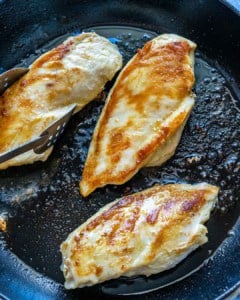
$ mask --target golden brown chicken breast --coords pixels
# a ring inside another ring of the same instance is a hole
[[[194,104],[194,96],[191,90],[194,83],[194,75],[193,68],[195,43],[174,34],[164,34],[147,43],[130,61],[122,71],[119,76],[107,99],[105,106],[95,129],[80,184],[81,195],[86,196],[99,187],[109,184],[123,184],[136,174],[141,167],[148,166],[155,166],[161,164],[173,155],[178,144],[185,124]]]
[[[65,242],[60,246],[63,258],[62,268],[65,278],[65,287],[69,289],[88,286],[121,276],[144,275],[148,276],[171,268],[185,258],[188,254],[208,240],[206,236],[207,230],[203,223],[207,221],[214,205],[217,200],[218,188],[205,183],[195,185],[183,184],[172,184],[161,186],[157,186],[135,194],[127,196],[107,205],[87,221],[69,235]]]
[[[41,56],[30,67],[29,72],[7,90],[0,98],[0,154],[13,149],[39,136],[48,126],[66,113],[69,109],[69,105],[76,103],[77,105],[76,112],[81,109],[101,92],[106,82],[112,79],[115,73],[121,68],[122,62],[121,56],[116,46],[111,43],[105,38],[93,33],[84,33],[77,36],[69,38],[62,44]],[[0,169],[4,169],[8,167],[30,163],[39,160],[46,160],[52,151],[52,147],[42,154],[37,154],[32,151],[27,152],[1,164]]]

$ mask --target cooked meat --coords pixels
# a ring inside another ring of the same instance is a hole
[[[102,113],[95,129],[85,166],[80,187],[81,195],[86,196],[96,189],[108,184],[123,184],[136,174],[141,167],[148,166],[160,165],[173,155],[178,144],[185,124],[194,104],[194,96],[191,90],[194,83],[194,76],[193,69],[195,44],[179,36],[170,34],[164,34],[147,43],[130,61],[122,71],[109,95]]]
[[[0,98],[0,154],[13,149],[37,137],[52,123],[65,114],[71,104],[76,103],[77,107],[75,113],[81,109],[101,92],[106,82],[112,79],[115,73],[121,68],[122,62],[122,58],[115,45],[111,44],[108,40],[94,33],[84,33],[77,36],[67,39],[64,43],[41,56],[30,67],[29,72],[7,90]],[[6,162],[0,164],[0,169],[4,169],[8,167],[31,163],[38,160],[46,161],[52,150],[50,147],[47,151],[42,154],[38,155],[30,151]]]
[[[181,184],[158,185],[144,191],[124,197],[107,205],[87,221],[69,235],[65,242],[60,246],[63,257],[62,269],[65,277],[65,287],[69,289],[93,285],[104,281],[122,276],[144,275],[148,276],[172,268],[181,261],[191,252],[201,245],[207,242],[207,228],[202,224],[209,219],[211,209],[217,200],[218,188],[205,183],[195,185]]]

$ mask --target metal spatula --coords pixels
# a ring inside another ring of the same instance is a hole
[[[51,124],[40,134],[40,136],[32,140],[31,141],[11,150],[0,154],[0,164],[14,157],[24,153],[32,149],[36,154],[41,154],[54,144],[64,130],[65,127],[73,113],[77,105],[72,103],[67,109],[67,111],[62,117]],[[7,88],[28,71],[28,68],[16,68],[5,72],[0,75],[0,94],[4,92]]]
[[[2,163],[14,157],[24,153],[30,150],[33,150],[36,154],[40,154],[46,151],[49,147],[53,146],[56,141],[62,133],[63,132],[65,127],[73,113],[76,107],[76,104],[72,104],[74,105],[69,106],[69,108],[66,114],[65,114],[59,119],[53,123],[43,131],[41,135],[33,140],[9,151],[0,154],[0,163]]]
[[[27,68],[13,68],[1,74],[0,75],[0,95],[11,85],[18,79],[26,73],[27,73],[29,69]]]

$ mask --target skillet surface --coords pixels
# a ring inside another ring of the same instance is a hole
[[[119,294],[137,293],[154,289],[181,278],[204,263],[204,268],[182,282],[142,298],[157,299],[160,295],[170,299],[178,297],[182,299],[187,297],[210,298],[219,296],[237,284],[239,280],[239,261],[237,252],[240,244],[238,216],[240,207],[238,201],[240,178],[239,174],[240,118],[238,101],[240,94],[237,88],[240,63],[237,58],[240,48],[238,38],[239,19],[221,4],[214,1],[207,5],[199,1],[193,1],[190,6],[182,1],[107,1],[102,4],[92,1],[86,3],[82,1],[66,1],[61,4],[56,1],[42,1],[41,7],[33,1],[24,4],[8,3],[1,3],[0,25],[5,29],[1,33],[0,55],[5,58],[0,62],[0,66],[6,69],[18,63],[23,58],[22,64],[27,65],[42,52],[61,40],[66,35],[78,32],[95,24],[97,32],[111,38],[113,42],[117,43],[124,56],[125,61],[133,55],[136,49],[157,33],[174,32],[192,39],[198,44],[196,63],[196,82],[197,104],[189,121],[175,156],[161,168],[144,169],[128,183],[120,187],[111,186],[97,191],[84,203],[79,195],[78,185],[91,136],[95,124],[104,102],[93,102],[72,119],[64,135],[57,144],[53,153],[47,162],[7,170],[0,173],[0,210],[9,216],[7,233],[1,235],[0,279],[0,292],[11,299],[31,299],[33,296],[38,299],[75,299],[85,297],[105,298],[107,294]],[[58,250],[60,244],[70,232],[105,204],[122,195],[140,190],[156,183],[177,182],[195,182],[206,181],[221,186],[220,202],[208,223],[209,233],[209,243],[194,253],[175,269],[149,278],[138,277],[130,280],[120,279],[95,287],[66,293],[60,284],[63,280],[59,267],[61,260]],[[11,17],[15,12],[25,10],[29,13],[22,15],[17,14],[13,23]],[[190,164],[191,156],[197,156],[200,161],[196,164]],[[102,24],[118,24],[114,26],[98,27]],[[119,24],[142,28],[123,27]],[[24,261],[26,265],[15,256],[15,254]]]

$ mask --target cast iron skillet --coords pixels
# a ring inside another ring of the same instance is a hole
[[[240,223],[238,219],[240,209],[239,200],[239,187],[240,181],[239,166],[240,131],[239,94],[240,46],[239,35],[240,21],[238,16],[218,1],[79,1],[7,1],[1,0],[0,5],[0,66],[4,71],[22,61],[22,65],[28,64],[42,52],[63,39],[67,35],[77,33],[84,29],[93,30],[110,38],[112,42],[117,43],[124,56],[125,61],[146,41],[158,33],[173,32],[194,40],[199,45],[196,57],[196,85],[197,103],[186,128],[176,155],[161,168],[144,169],[128,183],[119,187],[111,186],[96,191],[84,203],[78,192],[78,185],[92,132],[103,103],[93,102],[71,120],[67,130],[56,146],[53,153],[47,162],[10,169],[0,173],[0,210],[9,216],[7,233],[1,234],[0,257],[0,297],[8,299],[81,299],[89,298],[100,299],[126,294],[136,294],[154,290],[160,287],[164,288],[145,296],[132,296],[132,299],[152,299],[195,298],[210,299],[224,296],[236,288],[240,282],[239,271]],[[175,269],[148,278],[142,277],[115,280],[99,286],[72,291],[66,291],[61,284],[63,280],[59,267],[61,260],[58,246],[70,232],[105,204],[122,195],[140,190],[156,183],[177,182],[193,182],[207,181],[221,186],[219,203],[207,225],[209,230],[209,242],[191,255]],[[171,286],[164,287],[194,272],[201,267],[199,271]],[[198,156],[199,160],[194,166],[190,162],[192,156]],[[105,90],[110,90],[111,82]]]

